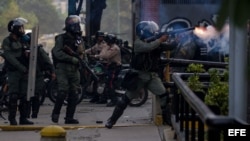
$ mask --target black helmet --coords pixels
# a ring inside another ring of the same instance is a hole
[[[153,21],[142,21],[136,25],[136,34],[139,38],[143,40],[148,38],[154,36],[159,29],[159,26]]]
[[[8,26],[8,31],[14,34],[15,34],[20,37],[24,35],[25,34],[24,27],[24,23],[25,25],[28,21],[26,19],[19,17],[21,18],[17,18],[13,20],[9,21]]]
[[[79,16],[75,15],[71,15],[67,17],[65,21],[65,30],[68,32],[75,34],[81,34],[81,29],[80,24],[81,20]]]
[[[113,34],[107,34],[104,39],[106,43],[107,42],[108,44],[112,44],[116,43],[117,39],[117,37]]]

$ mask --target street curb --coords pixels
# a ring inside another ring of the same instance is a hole
[[[16,125],[18,126],[12,125],[8,125],[10,126],[0,126],[0,129],[3,131],[27,131],[40,130],[44,128],[44,127],[51,126],[49,125],[44,125],[38,126],[26,125],[28,126],[22,125]],[[64,128],[66,130],[70,130],[82,128],[105,128],[105,125],[93,125],[77,126],[61,125],[62,128]],[[127,125],[116,125],[113,127],[125,127],[142,126],[149,126],[153,124],[129,124],[131,125],[125,124]],[[54,124],[53,124],[51,125],[56,125]],[[57,125],[59,126],[61,126],[59,125]]]

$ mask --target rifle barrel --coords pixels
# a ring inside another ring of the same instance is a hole
[[[186,28],[174,30],[167,32],[161,32],[158,34],[154,36],[150,37],[144,40],[147,42],[150,42],[155,40],[159,38],[163,35],[168,35],[177,34],[185,32],[192,30],[196,29],[194,28],[196,27],[192,27],[190,28]]]
[[[167,34],[173,34],[180,33],[192,30],[196,29],[194,28],[196,27],[192,27],[190,28],[186,28],[174,30],[169,32],[164,32]]]

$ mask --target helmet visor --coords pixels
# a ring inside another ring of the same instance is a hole
[[[76,15],[70,15],[66,20],[66,27],[68,25],[75,24],[79,24],[81,21],[80,17]]]
[[[14,19],[13,22],[13,26],[21,26],[29,22],[25,19],[21,17]]]
[[[149,27],[148,27],[150,32],[154,34],[156,34],[157,31],[158,33],[159,27],[155,22],[151,21],[149,21]]]

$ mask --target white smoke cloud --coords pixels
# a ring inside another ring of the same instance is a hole
[[[215,27],[211,25],[207,26],[205,30],[196,30],[195,29],[194,34],[201,39],[204,44],[206,44],[208,53],[209,52],[211,51],[215,51],[225,55],[229,53],[229,26],[227,23],[222,29],[221,31],[218,31]]]

